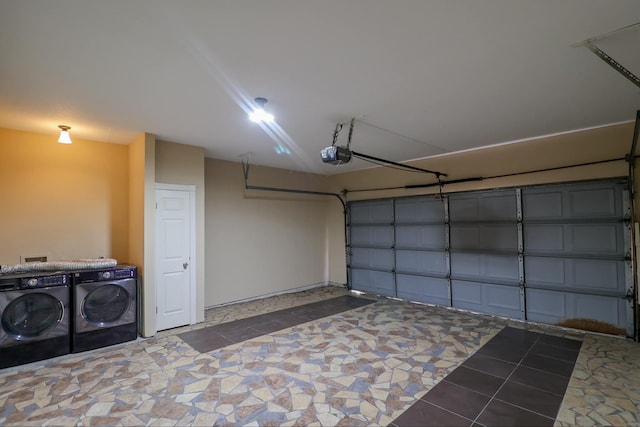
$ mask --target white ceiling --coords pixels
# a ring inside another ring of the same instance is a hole
[[[209,1],[111,0],[0,0],[0,127],[55,134],[59,123],[71,126],[71,137],[126,144],[143,131],[155,134],[158,139],[205,147],[207,157],[238,161],[248,152],[252,163],[329,174],[371,166],[358,159],[342,167],[321,164],[320,149],[331,144],[335,124],[356,118],[351,148],[368,155],[400,161],[631,120],[640,106],[640,89],[584,47],[575,47],[571,44],[639,22],[640,0],[484,0],[480,1],[376,0],[213,0]],[[640,26],[597,41],[598,46],[640,77]],[[245,113],[257,96],[270,99],[265,108],[276,116],[277,125],[269,130],[249,121]],[[348,126],[339,135],[338,144],[347,144]]]

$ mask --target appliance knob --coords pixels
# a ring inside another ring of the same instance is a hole
[[[30,280],[29,278],[27,282],[28,286],[33,287],[37,285],[38,284],[38,280],[35,278],[31,278]]]
[[[112,277],[112,273],[110,272],[104,272],[103,275],[103,279],[110,279]]]

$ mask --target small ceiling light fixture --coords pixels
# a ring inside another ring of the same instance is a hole
[[[274,116],[268,113],[264,110],[264,106],[267,102],[267,98],[259,97],[255,99],[255,103],[260,107],[255,109],[249,115],[250,120],[257,123],[272,123],[274,120]]]
[[[61,129],[58,141],[60,143],[67,144],[71,144],[72,142],[69,133],[70,126],[63,125],[59,125],[57,126]]]

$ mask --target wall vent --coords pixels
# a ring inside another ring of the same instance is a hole
[[[47,257],[45,256],[39,256],[35,257],[24,257],[24,261],[25,263],[34,262],[47,262]]]

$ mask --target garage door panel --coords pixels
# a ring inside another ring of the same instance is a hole
[[[459,198],[455,196],[450,196],[449,201],[449,212],[451,221],[477,221],[480,217],[480,200],[476,197],[469,197]]]
[[[412,223],[443,222],[444,218],[444,205],[442,200],[435,200],[432,198],[421,198],[396,201],[395,210],[395,222],[404,224],[407,223]]]
[[[394,238],[394,232],[393,227],[377,226],[373,226],[369,227],[365,226],[357,226],[351,228],[351,245],[378,246],[389,247],[393,246]]]
[[[567,296],[571,294],[560,292],[555,292],[546,290],[526,289],[526,298],[527,316],[528,320],[536,321],[546,323],[556,323],[559,321],[573,316],[568,316],[567,303]]]
[[[539,284],[546,285],[562,286],[566,282],[565,263],[566,259],[546,257],[540,257],[528,256],[524,258],[524,266],[526,274],[526,281],[527,285]]]
[[[580,294],[569,295],[571,304],[571,311],[575,313],[575,317],[596,319],[602,321],[625,328],[626,324],[626,301],[621,298],[599,296]]]
[[[603,321],[624,328],[626,324],[626,313],[625,300],[620,298],[597,295],[580,294],[547,290],[527,289],[526,294],[526,300],[528,319],[534,321],[553,324],[566,319],[577,318],[588,318]]]
[[[445,279],[429,277],[398,274],[396,278],[397,282],[397,287],[398,297],[410,300],[447,306],[450,305],[448,290],[448,281]]]
[[[375,223],[390,224],[393,222],[394,215],[393,210],[393,205],[391,200],[367,202],[354,203],[350,207],[350,220],[352,224],[371,224]]]
[[[568,190],[568,204],[569,210],[568,214],[573,218],[578,218],[582,217],[589,218],[614,218],[622,216],[619,201],[620,197],[618,188],[612,187],[611,188],[591,189],[580,189]]]
[[[396,246],[404,248],[436,249],[440,249],[444,250],[445,246],[445,229],[444,225],[424,225],[422,226],[398,226],[396,229]]]
[[[523,314],[521,309],[520,288],[516,286],[508,286],[467,281],[452,280],[451,284],[452,300],[453,307],[465,309],[485,313],[505,316],[518,319],[523,319]]]
[[[485,250],[499,250],[517,252],[518,244],[517,228],[515,224],[494,225],[484,224],[479,225],[461,224],[454,225],[452,224],[450,228],[450,242],[452,250],[460,249]]]
[[[622,256],[624,252],[624,241],[622,233],[622,228],[619,223],[593,223],[589,224],[524,224],[523,231],[525,252],[541,252],[563,254],[596,254],[608,256]]]
[[[511,220],[515,221],[517,217],[517,201],[514,191],[510,191],[506,194],[500,194],[500,192],[492,194],[482,197],[481,202],[482,200],[479,220],[482,221],[507,220]]]
[[[569,237],[573,251],[587,253],[596,253],[609,255],[624,254],[624,243],[621,233],[622,229],[618,223],[610,223],[608,224],[579,224],[568,227]]]
[[[443,252],[420,251],[402,250],[396,250],[396,270],[400,272],[409,273],[434,274],[441,275],[446,275],[448,271],[448,267],[445,253]]]
[[[451,221],[515,221],[517,217],[517,201],[515,191],[511,190],[477,194],[453,195],[449,197],[449,211]]]
[[[534,191],[522,190],[523,217],[526,219],[563,219],[562,198],[562,191],[554,191],[546,193],[538,193]]]
[[[624,271],[625,265],[624,261],[608,260],[579,259],[575,260],[566,260],[571,261],[572,273],[576,285],[581,287],[606,291],[606,290],[617,291],[621,294],[625,294],[625,273]]]
[[[352,266],[359,268],[369,268],[382,269],[391,271],[394,266],[394,260],[393,251],[389,249],[361,248],[352,248],[350,261]]]
[[[391,273],[353,268],[351,273],[352,287],[357,290],[388,296],[395,296],[394,293],[393,274]]]
[[[454,276],[467,276],[470,278],[485,278],[512,281],[518,284],[519,278],[518,255],[497,255],[477,253],[451,253],[451,274]]]
[[[617,219],[624,216],[622,202],[622,186],[618,183],[610,182],[606,183],[589,183],[575,184],[559,187],[529,188],[522,191],[523,216],[524,220],[571,220],[588,218],[593,219]]]
[[[546,251],[560,253],[565,252],[565,246],[563,236],[563,225],[559,224],[536,224],[534,225],[526,224],[523,228],[524,251]]]
[[[569,288],[589,290],[593,292],[611,292],[624,294],[625,278],[625,261],[615,260],[558,258],[527,256],[525,260],[525,266],[527,286],[540,286],[568,290]]]
[[[483,303],[482,292],[482,284],[473,282],[455,280],[451,280],[452,292],[452,298],[453,306],[461,308],[482,307]]]

